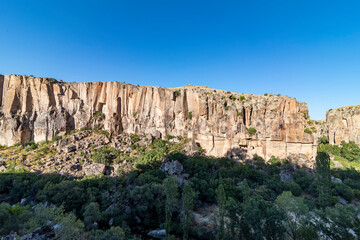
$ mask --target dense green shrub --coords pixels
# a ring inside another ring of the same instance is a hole
[[[192,117],[192,112],[188,112],[187,117],[187,119],[190,119],[191,121]]]
[[[56,79],[54,78],[48,78],[48,81],[53,84],[58,83],[60,82]]]
[[[55,136],[52,138],[52,142],[55,142],[63,138],[61,137],[63,136]]]
[[[287,183],[286,186],[287,190],[290,190],[292,194],[292,195],[297,196],[297,197],[301,195],[302,191],[302,189],[299,184],[292,182],[291,183]]]
[[[308,134],[312,134],[312,131],[308,128],[307,128],[303,131]]]
[[[177,91],[174,92],[174,96],[175,98],[180,96],[181,94],[181,92],[177,90]]]
[[[93,116],[95,119],[102,119],[106,116],[105,115],[103,112],[99,111],[98,111],[94,113]]]
[[[329,140],[327,136],[323,136],[318,139],[319,144],[328,144],[329,142]]]
[[[271,165],[281,166],[282,162],[282,160],[274,156],[272,156],[268,161],[268,163],[273,164]]]
[[[304,191],[308,191],[310,186],[314,181],[314,178],[307,172],[303,170],[300,170],[293,176],[296,183],[300,185],[300,186]]]
[[[130,137],[132,142],[135,143],[139,141],[140,141],[140,137],[138,135],[134,134],[133,133]]]
[[[344,184],[340,183],[333,183],[333,189],[332,194],[337,196],[338,195],[342,197],[346,200],[350,202],[354,198],[354,194],[352,189],[348,186]]]
[[[110,147],[104,147],[96,150],[92,157],[92,159],[95,163],[99,163],[107,165],[111,165],[112,163],[113,158],[111,154],[112,150]]]
[[[247,133],[248,131],[248,134],[252,135],[256,134],[257,130],[256,129],[251,127],[252,128],[248,128]]]
[[[343,141],[341,145],[341,155],[342,157],[348,159],[346,160],[360,162],[360,148],[355,142],[351,142],[347,143]]]

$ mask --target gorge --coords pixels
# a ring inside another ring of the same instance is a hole
[[[272,156],[283,158],[293,155],[301,155],[313,161],[316,154],[318,137],[327,136],[332,144],[340,144],[342,140],[360,142],[360,106],[352,106],[328,111],[326,121],[312,121],[309,117],[307,104],[299,102],[294,98],[269,94],[261,95],[243,94],[190,85],[184,87],[172,89],[159,87],[141,86],[116,82],[71,83],[51,81],[47,78],[33,77],[17,75],[0,75],[0,145],[12,145],[19,142],[51,140],[55,135],[64,135],[72,130],[87,127],[104,129],[114,136],[122,132],[130,134],[150,134],[158,138],[164,138],[169,135],[195,139],[206,155],[219,157],[226,156],[236,156],[246,158],[258,155],[268,160]]]

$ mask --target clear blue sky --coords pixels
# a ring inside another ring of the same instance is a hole
[[[0,74],[22,74],[53,77],[67,81],[123,81],[134,84],[173,87],[190,84],[203,85],[214,88],[254,94],[279,93],[307,102],[313,119],[324,119],[326,110],[346,105],[360,104],[360,1],[307,1],[287,0],[222,1],[152,0],[105,1],[55,0],[0,0],[1,17],[0,24]]]

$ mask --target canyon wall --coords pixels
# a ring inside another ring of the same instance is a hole
[[[62,135],[83,127],[97,127],[105,129],[112,135],[124,132],[132,134],[142,133],[164,138],[169,135],[193,138],[204,149],[206,154],[216,156],[237,156],[242,158],[251,157],[256,154],[268,160],[272,155],[283,158],[293,155],[305,154],[312,161],[316,154],[317,138],[319,133],[306,133],[305,129],[309,127],[308,109],[306,103],[300,103],[293,98],[270,95],[259,95],[243,94],[194,86],[171,89],[158,87],[140,86],[116,82],[72,83],[50,83],[47,78],[30,77],[17,75],[0,75],[0,144],[12,145],[18,142],[50,140],[57,135]],[[358,106],[351,111],[347,108],[328,111],[326,126],[322,127],[329,136],[330,143],[338,144],[343,140],[360,142],[359,133],[360,116]]]
[[[335,144],[339,145],[343,141],[347,142],[352,141],[360,145],[360,105],[356,105],[354,106],[349,106],[343,107],[336,109],[329,110],[326,117],[327,121],[326,122],[329,139],[329,144]]]

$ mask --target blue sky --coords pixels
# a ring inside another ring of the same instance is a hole
[[[245,93],[261,94],[268,93],[287,95],[308,103],[310,115],[313,119],[324,119],[326,110],[347,105],[360,104],[360,1],[306,1],[288,0],[223,1],[151,0],[105,1],[31,0],[0,0],[1,17],[0,24],[0,74],[22,74],[53,77],[67,81],[120,81],[134,84],[173,87],[190,84]]]

